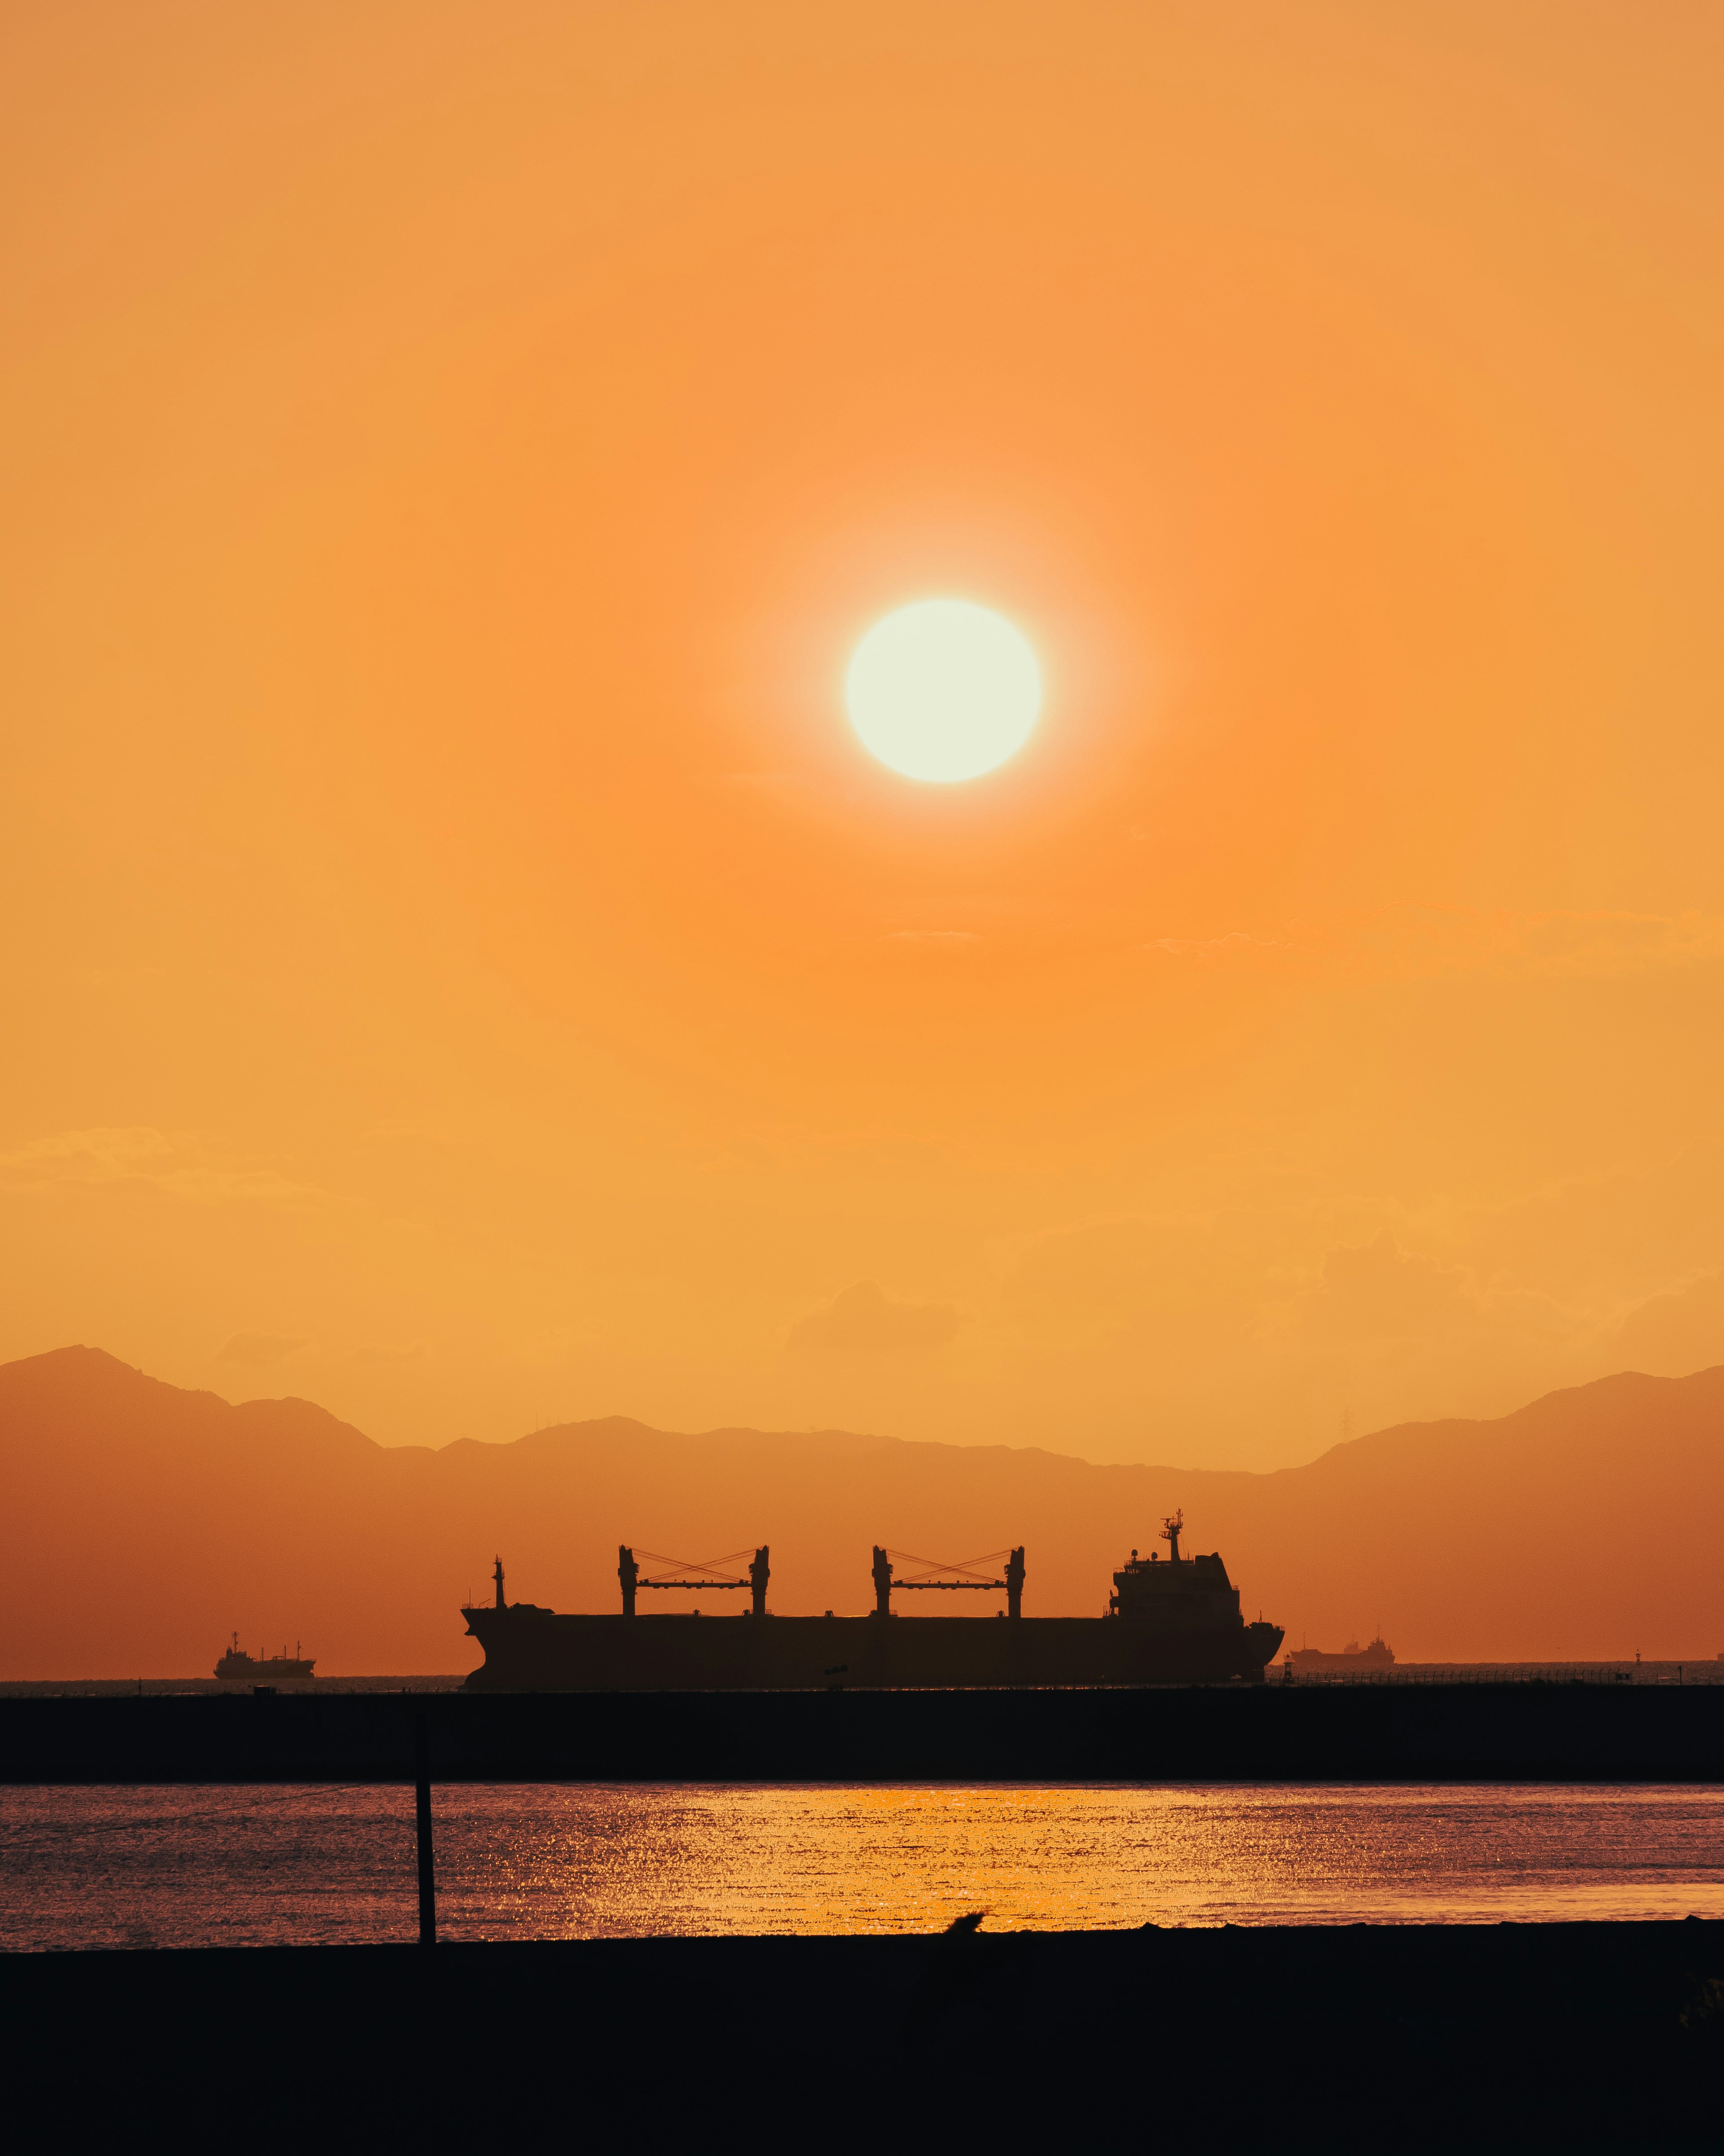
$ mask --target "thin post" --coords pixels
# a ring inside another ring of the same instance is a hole
[[[427,1717],[422,1713],[415,1720],[416,1790],[416,1820],[420,1946],[432,1948],[436,1944],[435,1881],[431,1820],[428,1732]]]

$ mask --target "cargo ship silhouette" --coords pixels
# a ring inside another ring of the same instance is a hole
[[[1137,1686],[1173,1683],[1260,1682],[1285,1635],[1278,1625],[1246,1622],[1220,1555],[1181,1556],[1182,1512],[1162,1527],[1168,1555],[1132,1556],[1116,1574],[1105,1617],[1024,1618],[1020,1612],[1026,1568],[1023,1547],[956,1564],[931,1563],[876,1545],[872,1554],[875,1608],[870,1616],[773,1616],[767,1609],[770,1549],[755,1549],[745,1572],[729,1571],[747,1552],[699,1564],[640,1555],[670,1569],[649,1574],[629,1546],[618,1548],[621,1614],[569,1614],[506,1599],[501,1558],[494,1566],[495,1602],[462,1611],[486,1659],[465,1681],[470,1691]],[[1007,1606],[991,1619],[902,1618],[890,1606],[895,1592],[1001,1593]],[[651,1591],[750,1594],[750,1608],[734,1618],[638,1614],[639,1594]],[[1001,1558],[1006,1561],[998,1577],[978,1569]],[[922,1569],[900,1575],[893,1558]]]
[[[1396,1660],[1393,1649],[1383,1640],[1380,1631],[1366,1646],[1361,1647],[1356,1640],[1350,1641],[1342,1651],[1332,1652],[1306,1647],[1290,1651],[1287,1660],[1295,1675],[1380,1673],[1393,1667]]]
[[[314,1675],[315,1658],[299,1658],[296,1645],[295,1656],[288,1657],[285,1647],[280,1656],[257,1659],[239,1648],[237,1632],[233,1634],[230,1646],[220,1657],[213,1672],[218,1679],[258,1681],[309,1681]]]

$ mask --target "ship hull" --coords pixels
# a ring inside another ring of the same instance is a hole
[[[1134,1686],[1175,1683],[1260,1682],[1284,1635],[1269,1624],[1173,1630],[1114,1619],[968,1619],[569,1615],[520,1605],[465,1610],[469,1632],[483,1647],[486,1661],[465,1682],[475,1692]]]

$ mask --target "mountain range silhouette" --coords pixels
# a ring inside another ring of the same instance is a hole
[[[256,1652],[301,1642],[321,1674],[464,1671],[480,1659],[459,1613],[464,1598],[486,1596],[493,1557],[503,1556],[511,1598],[564,1609],[614,1610],[617,1544],[691,1561],[770,1543],[774,1610],[859,1613],[870,1606],[869,1551],[875,1542],[942,1561],[1027,1545],[1026,1614],[1101,1614],[1115,1569],[1132,1548],[1153,1548],[1163,1515],[1183,1508],[1188,1550],[1222,1552],[1246,1609],[1285,1625],[1289,1643],[1335,1646],[1381,1626],[1403,1660],[1710,1659],[1724,1645],[1724,1365],[1675,1380],[1624,1373],[1551,1394],[1500,1419],[1407,1424],[1341,1444],[1306,1466],[1263,1474],[1148,1466],[1100,1466],[1038,1449],[941,1445],[834,1431],[669,1433],[619,1416],[541,1430],[511,1442],[388,1448],[300,1399],[230,1403],[153,1379],[103,1352],[80,1345],[0,1366],[0,1451],[8,1608],[0,1640],[0,1677],[202,1676],[233,1630]],[[727,1616],[740,1597],[711,1595],[705,1614]]]

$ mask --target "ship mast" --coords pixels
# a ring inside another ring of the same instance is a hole
[[[500,1610],[506,1607],[505,1594],[505,1577],[504,1569],[499,1555],[495,1560],[494,1574],[495,1594],[495,1607]]]
[[[1178,1540],[1183,1525],[1182,1507],[1173,1515],[1164,1518],[1161,1537],[1170,1543],[1170,1561],[1175,1563],[1179,1562]]]

